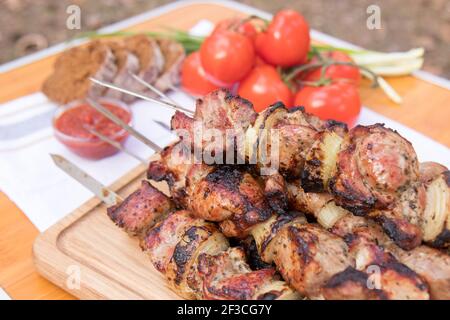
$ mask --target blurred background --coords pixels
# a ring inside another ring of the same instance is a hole
[[[313,28],[369,49],[387,51],[407,50],[414,47],[424,47],[426,51],[424,70],[450,79],[450,0],[338,0],[276,0],[246,0],[241,2],[271,12],[287,7],[299,10],[306,18]],[[66,9],[68,5],[75,4],[81,7],[82,31],[90,31],[173,1],[153,0],[32,0],[0,0],[0,64],[39,50],[71,38],[76,35],[75,31],[68,30],[65,26],[67,16]],[[378,5],[381,9],[381,30],[367,30],[366,23],[368,5]]]

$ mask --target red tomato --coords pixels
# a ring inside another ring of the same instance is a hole
[[[205,95],[210,92],[218,88],[219,87],[215,85],[208,80],[206,74],[201,65],[200,58],[200,53],[197,51],[192,53],[184,60],[181,71],[181,84],[184,90],[194,95]]]
[[[293,95],[289,88],[282,80],[276,69],[272,66],[268,65],[260,65],[255,67],[239,85],[238,94],[242,97],[252,102],[254,106],[255,111],[259,112],[265,109],[272,104],[281,100],[286,106],[292,106]]]
[[[271,64],[286,67],[300,64],[306,61],[310,43],[309,26],[305,20],[300,14],[293,10],[282,10],[277,13],[265,32],[258,34],[256,40],[256,50],[258,54],[264,58],[264,60]]]
[[[315,115],[322,119],[332,119],[346,123],[350,128],[354,125],[357,119],[361,109],[361,104],[359,95],[356,87],[352,84],[341,82],[337,82],[329,85],[318,87],[307,86],[303,88],[296,94],[294,104],[300,106],[304,106],[306,111]]]
[[[359,69],[356,67],[345,65],[330,65],[325,72],[325,77],[334,80],[340,80],[344,79],[348,80],[357,86],[360,83],[361,77]],[[348,55],[342,52],[338,51],[331,51],[322,55],[325,59],[330,60],[342,62],[353,62],[352,58]],[[320,79],[322,68],[318,68],[308,73],[304,80],[311,81],[316,81]],[[310,63],[314,63],[318,61],[318,58],[313,58]]]
[[[229,86],[243,78],[253,67],[255,60],[255,54],[253,45],[250,39],[244,35],[233,31],[225,30],[216,32],[207,38],[202,44],[200,50],[201,61],[203,68],[210,77],[210,80],[221,86]]]
[[[212,33],[213,34],[224,30],[228,30],[235,31],[244,35],[251,39],[253,43],[256,39],[257,31],[255,27],[251,21],[245,21],[239,18],[232,18],[226,19],[221,21],[216,24],[215,28]]]

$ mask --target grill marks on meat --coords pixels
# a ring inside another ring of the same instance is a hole
[[[406,190],[413,182],[418,180],[419,170],[417,158],[411,144],[395,132],[377,124],[372,126],[358,126],[351,130],[345,140],[338,156],[337,173],[333,180],[331,188],[341,205],[353,212],[363,214],[369,210],[376,208],[385,208],[394,202],[398,194]]]
[[[348,247],[348,253],[355,260],[354,265],[347,269],[341,274],[335,274],[324,288],[323,293],[325,298],[341,298],[366,299],[370,298],[381,299],[429,299],[428,287],[421,274],[397,259],[397,255],[392,255],[390,251],[383,247],[385,243],[392,243],[381,228],[372,221],[364,217],[355,216],[348,212],[341,215],[337,216],[330,231],[337,236],[344,240]],[[324,221],[329,225],[332,218],[321,218],[323,208],[334,200],[329,194],[306,193],[298,185],[288,185],[289,191],[290,207],[297,208],[303,208],[306,213],[314,215],[319,222]],[[380,285],[375,291],[367,289],[367,284],[374,280]],[[372,281],[361,284],[364,279]],[[376,275],[372,276],[373,271],[377,271]]]
[[[150,163],[147,174],[148,178],[157,181],[167,181],[172,195],[179,206],[190,210],[195,213],[197,217],[212,221],[220,222],[221,231],[227,236],[238,237],[245,237],[252,226],[268,219],[271,215],[273,210],[281,210],[286,204],[285,188],[283,179],[278,174],[260,180],[252,175],[247,166],[222,166],[216,167],[192,163],[191,154],[186,155],[182,141],[164,149],[161,154],[161,159]]]
[[[287,282],[302,294],[314,299],[321,297],[321,289],[333,275],[340,272],[355,264],[349,254],[347,246],[342,239],[313,224],[305,224],[307,225],[292,226],[282,229],[276,238],[274,261],[283,277]]]
[[[158,271],[165,275],[169,285],[173,290],[183,297],[191,299],[197,298],[202,299],[298,299],[299,297],[286,283],[277,279],[274,268],[267,268],[257,271],[252,271],[245,261],[245,256],[242,249],[237,248],[229,249],[228,241],[215,225],[202,219],[195,218],[189,210],[173,211],[174,205],[169,198],[151,186],[148,182],[143,181],[140,189],[129,195],[123,203],[108,209],[108,214],[115,223],[132,235],[138,235],[142,249],[147,252],[152,263]]]
[[[298,295],[282,282],[277,279],[274,268],[267,268],[254,271],[245,263],[245,252],[240,248],[231,248],[226,251],[216,256],[204,255],[199,256],[199,268],[200,275],[203,280],[203,290],[205,299],[214,300],[270,300],[288,298],[298,298]]]
[[[187,207],[186,200],[186,178],[194,162],[189,148],[182,143],[175,143],[164,148],[164,149],[160,154],[160,159],[150,162],[147,172],[147,178],[156,181],[166,181],[169,187],[170,193],[174,201],[181,207]]]
[[[228,150],[226,130],[229,130],[229,137],[233,139],[233,144],[235,147],[238,143],[234,141],[234,137],[239,134],[243,134],[248,127],[255,121],[256,114],[250,102],[238,96],[235,96],[225,89],[220,89],[210,93],[202,99],[198,99],[196,103],[196,110],[193,118],[188,117],[183,113],[177,111],[172,118],[171,123],[172,130],[183,130],[188,134],[182,137],[186,142],[199,150],[208,150],[214,157],[214,150],[227,151],[233,152],[236,150]],[[202,135],[202,139],[194,139],[195,130],[201,130],[216,133],[221,138],[214,141],[215,137],[213,136]],[[194,126],[198,121],[198,129]]]
[[[417,182],[419,177],[419,167],[416,155],[411,144],[394,131],[386,128],[381,125],[377,124],[372,126],[358,126],[351,130],[345,139],[338,155],[336,175],[330,180],[330,189],[336,199],[337,204],[358,215],[366,215],[371,211],[371,216],[380,220],[386,232],[403,248],[410,249],[420,244],[422,236],[419,224],[424,204],[424,195],[422,186]]]
[[[166,215],[174,209],[173,203],[162,193],[154,188],[146,181],[142,181],[141,187],[130,195],[121,203],[115,206],[108,208],[107,213],[111,220],[115,222],[119,227],[124,229],[128,233],[133,236],[142,236],[159,221],[165,218]]]
[[[266,220],[271,216],[272,211],[264,195],[264,192],[260,185],[252,175],[237,166],[220,166],[198,179],[192,179],[192,177],[188,177],[188,207],[202,218],[212,221],[220,222],[221,229],[226,236],[239,237],[245,236],[250,228],[256,224]]]

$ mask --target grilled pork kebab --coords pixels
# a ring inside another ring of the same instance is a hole
[[[337,204],[358,216],[370,218],[379,223],[391,239],[401,248],[409,250],[418,246],[424,241],[431,246],[440,247],[448,247],[450,242],[450,210],[439,212],[439,206],[429,205],[425,184],[420,179],[420,169],[418,160],[412,145],[395,131],[378,124],[367,126],[357,126],[349,131],[344,124],[331,120],[323,121],[307,113],[300,107],[288,109],[280,103],[276,103],[257,115],[250,102],[221,89],[213,92],[203,98],[197,100],[195,113],[193,119],[181,112],[176,112],[172,119],[171,125],[180,135],[184,142],[193,148],[213,157],[222,151],[225,156],[237,154],[239,159],[249,162],[256,159],[257,168],[272,167],[273,163],[269,159],[259,156],[271,154],[271,148],[276,147],[279,154],[278,171],[288,180],[299,179],[304,190],[310,192],[329,192],[334,196]],[[196,135],[197,131],[211,129],[222,133],[222,139],[212,138],[205,134],[201,140]],[[449,185],[445,184],[439,188],[433,199],[444,199],[449,191]],[[272,141],[269,137],[271,129],[276,129],[279,139],[277,146],[272,146]],[[439,227],[430,231],[429,217],[437,221]],[[246,138],[231,140],[233,136]]]
[[[197,217],[187,210],[177,210],[172,200],[155,188],[147,181],[143,181],[140,188],[131,194],[120,204],[108,208],[108,216],[131,236],[139,237],[141,247],[149,256],[152,263],[156,269],[164,275],[170,287],[179,295],[188,299],[243,299],[247,300],[254,299],[300,299],[300,295],[277,276],[274,268],[269,268],[253,271],[245,261],[245,254],[242,248],[237,247],[231,248],[227,239],[214,224]]]
[[[150,179],[167,181],[178,205],[187,209],[197,208],[196,214],[207,220],[219,222],[227,236],[245,237],[248,233],[255,237],[258,249],[263,261],[269,263],[275,262],[276,266],[292,266],[300,275],[307,267],[300,267],[291,261],[274,260],[271,254],[264,253],[270,242],[283,234],[279,229],[284,224],[289,224],[293,217],[283,212],[288,204],[284,202],[289,199],[290,209],[307,213],[317,217],[317,222],[333,234],[329,243],[344,247],[341,251],[321,247],[326,252],[330,249],[337,261],[343,259],[348,263],[340,266],[352,266],[344,276],[338,277],[339,263],[334,261],[328,266],[319,266],[323,277],[311,276],[314,281],[319,281],[311,287],[320,288],[333,274],[340,282],[344,279],[355,281],[355,276],[361,284],[370,276],[363,272],[375,264],[386,272],[386,277],[397,274],[386,271],[393,268],[402,275],[415,274],[426,281],[433,299],[446,298],[450,293],[450,256],[436,249],[421,245],[410,251],[406,251],[395,245],[377,224],[372,222],[370,231],[377,232],[370,237],[354,228],[344,233],[336,233],[331,223],[345,212],[348,216],[345,221],[351,220],[370,222],[367,218],[352,215],[346,210],[336,205],[332,194],[305,193],[298,183],[286,182],[279,174],[260,179],[245,166],[209,166],[202,164],[189,164],[192,159],[190,154],[183,152],[183,146],[180,142],[165,148],[161,153],[160,159],[150,163],[148,173]],[[237,223],[244,218],[248,208],[253,208],[259,202],[247,203],[253,199],[263,199],[266,194],[271,197],[272,208],[267,202],[261,202],[259,208],[265,212],[272,212],[268,220],[261,222],[262,218],[245,221],[246,228],[229,228],[230,223]],[[328,297],[322,289],[303,289],[305,278],[291,280],[284,270],[279,270],[284,279],[306,296],[313,297],[337,298],[336,291],[328,291]],[[358,288],[352,292],[353,297],[364,298],[374,297],[375,291]],[[423,170],[424,180],[435,181],[430,170]],[[386,283],[402,283],[400,281],[387,278]],[[331,237],[328,231],[319,228],[319,232]],[[260,196],[256,197],[248,194],[249,189]],[[377,298],[394,297],[380,293]],[[298,249],[292,256],[303,256]],[[442,172],[435,171],[438,178]],[[264,234],[273,234],[265,239]],[[434,167],[427,163],[424,167]],[[203,168],[203,172],[199,173],[199,167]],[[409,292],[402,287],[401,292]],[[278,217],[273,212],[281,213]],[[310,230],[315,225],[309,225]],[[224,219],[229,220],[223,224]]]
[[[370,290],[368,286],[370,274],[364,270],[358,270],[355,258],[344,241],[316,224],[308,224],[303,214],[274,215],[265,222],[256,225],[252,232],[266,262],[274,261],[280,273],[297,292],[277,276],[274,268],[266,268],[259,270],[251,270],[245,260],[245,252],[239,247],[230,247],[227,239],[214,224],[197,217],[196,213],[188,210],[176,210],[174,202],[155,188],[147,181],[143,181],[141,187],[118,205],[108,208],[108,215],[115,223],[131,235],[139,238],[143,250],[147,252],[155,268],[165,276],[170,287],[182,297],[202,299],[298,299],[304,296],[312,298],[400,299],[429,299],[428,286],[421,278],[407,267],[397,262],[393,256],[382,253],[374,246],[374,253],[379,255],[376,262],[383,266],[380,275],[381,286]],[[341,277],[347,279],[347,291],[334,284]]]

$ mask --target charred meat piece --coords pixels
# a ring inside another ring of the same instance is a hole
[[[219,166],[205,173],[205,169],[199,169],[203,172],[197,175],[194,166],[188,174],[187,181],[188,207],[200,217],[207,220],[220,222],[221,231],[227,236],[238,237],[243,237],[247,235],[250,228],[256,224],[266,220],[271,216],[272,211],[264,195],[264,191],[256,179],[248,172],[237,166]]]
[[[283,277],[288,283],[302,294],[307,296],[312,299],[321,298],[321,289],[332,276],[344,270],[348,267],[354,266],[354,261],[350,255],[346,243],[340,238],[330,233],[317,225],[309,224],[298,226],[290,226],[281,230],[275,239],[276,243],[276,250],[277,254],[274,255],[274,261]]]
[[[246,238],[239,241],[239,244],[243,249],[246,255],[246,261],[247,259],[249,265],[252,270],[257,270],[269,268],[272,266],[262,260],[260,255],[255,241],[253,237],[251,236],[250,236]]]
[[[386,244],[385,245],[393,254],[397,259],[420,275],[428,284],[430,291],[431,299],[450,300],[450,256],[444,252],[425,246],[420,246],[408,251],[402,250],[391,243],[390,245]]]
[[[164,149],[160,154],[160,159],[150,162],[147,172],[147,178],[156,181],[166,181],[169,187],[170,193],[172,197],[179,207],[187,208],[186,197],[186,176],[194,163],[193,156],[189,147],[179,141],[164,148]]]
[[[273,263],[274,257],[277,252],[277,236],[282,230],[291,226],[304,225],[307,221],[303,214],[299,212],[292,211],[282,215],[273,215],[266,221],[257,225],[252,229],[251,233],[255,241],[257,250],[262,261],[269,264]]]
[[[422,245],[408,251],[402,249],[396,245],[388,238],[379,225],[363,217],[357,217],[350,214],[347,214],[335,224],[331,231],[336,234],[350,241],[355,238],[355,235],[362,236],[367,240],[384,247],[386,251],[390,252],[398,261],[412,270],[424,280],[425,280],[429,288],[430,297],[433,299],[441,299],[448,300],[450,297],[450,256],[438,250]]]
[[[288,207],[288,199],[287,186],[285,180],[282,175],[278,173],[274,173],[274,174],[266,176],[260,176],[261,183],[264,189],[264,194],[270,206],[276,213],[281,214],[285,213]]]
[[[225,89],[220,89],[210,93],[203,98],[197,100],[195,113],[193,119],[180,112],[176,112],[172,119],[171,124],[172,129],[177,131],[183,138],[183,140],[199,150],[208,150],[213,154],[215,150],[234,152],[238,143],[234,137],[240,134],[242,136],[250,125],[255,121],[256,114],[250,102],[238,96],[233,95]],[[203,131],[202,139],[194,139],[195,129]],[[232,139],[227,144],[228,139]]]
[[[355,258],[355,269],[368,273],[369,277],[367,285],[370,289],[377,289],[384,299],[395,300],[429,300],[428,286],[421,277],[405,265],[396,260],[392,254],[386,251],[375,243],[365,238],[366,236],[355,233],[348,239],[349,251]]]
[[[245,155],[240,157],[245,159],[250,163],[255,163],[261,168],[273,168],[277,170],[286,177],[291,178],[299,177],[303,166],[306,152],[314,142],[317,132],[315,128],[307,121],[303,108],[293,108],[288,110],[282,103],[276,103],[260,113],[258,115],[253,125],[246,131],[246,140]]]
[[[345,270],[332,276],[325,285],[322,290],[323,297],[328,300],[382,300],[387,298],[384,294],[382,290],[375,288],[369,288],[368,284],[370,283],[369,274],[359,270],[357,270],[353,267],[347,267]]]
[[[143,236],[149,230],[159,221],[163,220],[174,208],[172,201],[159,191],[150,185],[150,183],[142,180],[141,187],[130,195],[121,203],[115,206],[110,207],[106,210],[108,215],[120,228],[122,228],[128,233],[133,236]]]
[[[396,200],[401,192],[405,191],[414,182],[418,180],[419,174],[419,168],[416,154],[411,144],[396,132],[381,125],[377,124],[370,126],[357,126],[351,130],[343,143],[337,159],[337,173],[330,183],[330,187],[337,200],[338,204],[357,214],[364,214],[373,209],[381,209],[386,208]]]
[[[283,282],[278,280],[275,275],[275,270],[271,268],[252,271],[249,266],[245,263],[245,254],[241,248],[231,248],[226,251],[216,256],[212,256],[204,254],[199,257],[199,271],[203,281],[203,290],[205,299],[214,300],[262,300],[285,299],[292,299],[299,298],[298,294],[296,293]]]
[[[419,175],[419,167],[416,155],[411,144],[396,132],[378,124],[370,126],[358,126],[351,130],[348,136],[343,142],[338,156],[336,174],[328,184],[337,204],[358,215],[367,215],[370,211],[372,217],[380,220],[385,230],[394,240],[400,246],[406,249],[410,249],[420,244],[422,237],[419,223],[423,208],[423,189],[418,181]]]

